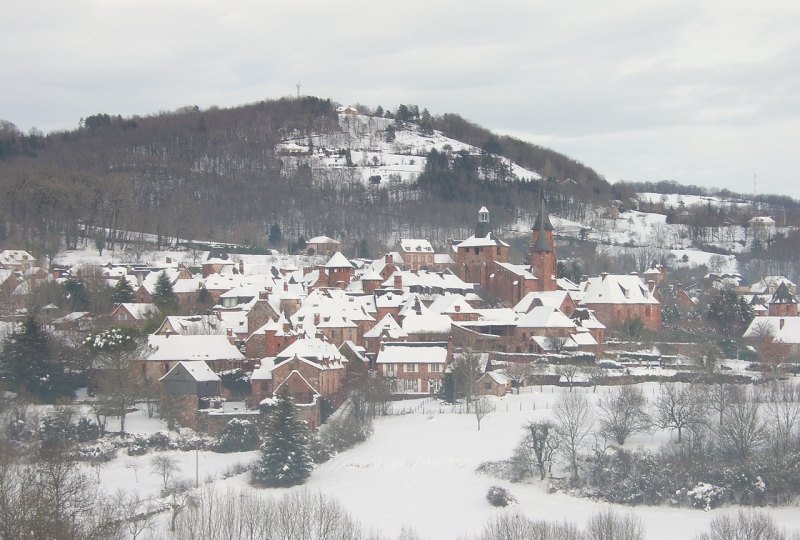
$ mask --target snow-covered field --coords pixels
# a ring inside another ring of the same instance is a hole
[[[404,525],[413,529],[424,539],[457,539],[478,534],[489,519],[501,513],[520,512],[534,519],[567,520],[582,526],[593,513],[609,507],[623,512],[632,511],[642,519],[649,540],[689,539],[706,530],[713,517],[735,509],[727,507],[706,512],[690,508],[656,507],[626,507],[575,497],[561,493],[548,494],[542,484],[514,484],[477,473],[476,468],[484,461],[506,459],[523,434],[522,425],[529,420],[547,418],[556,398],[568,389],[544,386],[524,388],[521,394],[491,399],[496,409],[482,420],[480,432],[474,415],[453,413],[451,408],[430,399],[394,403],[396,414],[378,419],[371,439],[317,467],[306,484],[298,488],[322,492],[337,499],[367,528],[380,531],[390,537],[397,537]],[[122,455],[100,470],[103,487],[110,492],[118,490],[134,491],[144,496],[154,496],[159,492],[160,478],[148,470],[153,454],[135,458]],[[224,454],[199,452],[199,480],[211,479],[222,489],[250,489],[245,473],[223,480],[222,476],[237,464],[252,462],[258,453]],[[516,505],[503,509],[491,507],[484,496],[492,485],[505,486],[518,500]],[[783,527],[800,530],[800,510],[796,506],[764,509]],[[180,460],[181,471],[178,476],[194,482],[196,452],[168,452]],[[665,430],[633,437],[628,445],[651,447],[670,440],[671,434]],[[138,430],[152,431],[160,427],[160,423],[137,413],[129,419],[129,426]],[[597,391],[575,388],[594,403],[609,389],[601,387]],[[642,386],[651,400],[658,390],[657,383],[647,383]],[[278,495],[286,490],[263,490]]]

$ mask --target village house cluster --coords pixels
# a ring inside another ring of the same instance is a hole
[[[248,264],[221,251],[212,251],[197,269],[167,259],[159,266],[107,265],[101,269],[110,286],[126,279],[135,291],[134,302],[118,304],[103,325],[140,328],[164,317],[149,339],[149,354],[135,362],[134,372],[141,380],[160,387],[162,397],[185,425],[198,427],[210,414],[254,414],[284,386],[289,390],[311,426],[318,426],[323,416],[322,402],[334,409],[345,399],[347,375],[357,367],[385,380],[391,393],[398,398],[435,394],[454,357],[454,351],[468,349],[527,362],[536,354],[580,352],[600,356],[607,328],[617,327],[633,317],[640,317],[649,329],[660,329],[661,313],[654,280],[634,275],[603,275],[577,284],[557,276],[557,257],[553,228],[543,199],[531,236],[528,264],[511,264],[508,244],[493,232],[487,207],[479,210],[474,234],[464,240],[448,242],[445,253],[436,253],[427,239],[402,239],[397,249],[376,260],[348,260],[340,251],[340,242],[324,236],[312,239],[306,247],[319,263],[299,268],[288,258],[272,264]],[[28,253],[8,251],[2,253],[1,287],[13,304],[24,305],[25,295],[36,279],[54,279],[36,266]],[[494,368],[491,355],[482,367],[488,374],[479,381],[479,391],[501,395],[510,388],[510,380]],[[162,316],[153,299],[161,274],[167,275],[175,296],[178,315]],[[99,321],[87,321],[88,313],[72,313],[52,321],[54,328],[96,328]],[[223,377],[238,370],[250,379],[250,394],[235,395],[221,383]],[[201,311],[198,299],[202,293],[213,307]],[[212,406],[222,394],[231,401],[220,409]]]

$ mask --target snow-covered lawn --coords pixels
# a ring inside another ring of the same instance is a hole
[[[454,413],[453,408],[429,399],[393,403],[395,414],[375,420],[375,434],[371,439],[317,467],[306,484],[298,488],[322,492],[340,501],[366,528],[380,531],[390,537],[397,537],[404,525],[415,529],[422,539],[455,539],[478,534],[489,519],[501,513],[521,512],[535,519],[568,520],[582,527],[592,514],[608,507],[636,513],[644,522],[648,539],[689,539],[708,528],[711,518],[734,509],[726,507],[708,512],[689,508],[657,507],[625,507],[576,497],[561,493],[547,494],[544,484],[514,484],[477,473],[476,468],[484,461],[507,459],[523,434],[522,427],[527,421],[547,418],[563,387],[526,387],[521,394],[491,399],[496,409],[483,419],[480,432],[474,415]],[[138,492],[143,496],[157,496],[162,480],[149,469],[153,453],[137,458],[121,455],[100,470],[104,489],[112,493],[118,489]],[[212,479],[222,489],[249,489],[247,473],[223,480],[222,476],[236,465],[254,462],[258,453],[222,454],[200,451],[199,455],[200,482]],[[491,507],[484,496],[492,485],[505,486],[519,500],[516,505],[503,509]],[[800,510],[796,507],[766,509],[781,526],[800,530]],[[195,477],[195,452],[167,452],[179,460],[181,471],[177,476],[193,482]],[[654,448],[672,437],[666,430],[650,434],[633,436],[628,445]],[[601,386],[596,392],[585,388],[573,389],[586,395],[593,404],[610,389]],[[150,432],[156,427],[145,419],[133,417],[129,425]],[[644,392],[651,402],[658,391],[658,383],[644,383]],[[264,490],[280,496],[286,490]]]

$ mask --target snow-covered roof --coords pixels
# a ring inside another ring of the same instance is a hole
[[[220,360],[243,360],[244,357],[237,347],[233,346],[224,335],[192,335],[188,336],[174,335],[170,336],[150,335],[148,339],[149,345],[155,349],[148,357],[148,361],[201,360],[207,361]]]
[[[537,306],[527,313],[520,315],[516,325],[520,328],[574,328],[576,324],[557,308],[550,306]]]
[[[481,378],[487,377],[492,379],[496,384],[503,385],[507,385],[511,380],[509,377],[503,374],[496,371],[487,371]]]
[[[174,333],[178,335],[222,335],[226,334],[225,326],[219,318],[214,315],[203,314],[205,315],[181,316],[168,316],[162,324],[162,328],[169,326]]]
[[[447,315],[427,314],[418,315],[413,313],[404,318],[402,324],[402,329],[409,334],[447,334],[451,333],[452,321]]]
[[[316,236],[306,241],[306,244],[340,244],[340,242],[332,238],[325,236]]]
[[[446,364],[448,356],[447,343],[385,343],[379,352],[376,359],[376,363],[381,364],[400,364],[417,363]]]
[[[251,380],[272,380],[272,370],[275,366],[275,359],[272,357],[265,357],[260,360],[260,365],[256,367],[251,375]]]
[[[565,300],[569,292],[562,290],[555,290],[557,291],[531,292],[525,295],[513,308],[516,313],[526,313],[534,307],[538,305],[542,305],[559,308]]]
[[[340,360],[342,357],[337,348],[331,343],[315,338],[300,339],[291,344],[278,355],[277,360],[282,361],[286,359],[295,356],[317,361],[325,358],[333,360]]]
[[[770,291],[775,291],[783,282],[791,290],[796,289],[796,285],[789,279],[783,276],[764,276],[761,280],[750,287],[749,292],[756,294],[764,294]]]
[[[340,252],[336,252],[327,262],[325,265],[326,268],[352,268],[354,267],[350,261]]]
[[[800,317],[794,316],[785,317],[771,316],[761,316],[754,318],[743,335],[744,338],[766,337],[765,334],[771,335],[774,341],[786,344],[800,344]]]
[[[503,268],[522,279],[538,279],[531,272],[529,266],[517,264],[494,261],[497,265]]]
[[[509,245],[495,236],[493,233],[489,232],[486,236],[478,236],[472,235],[467,239],[457,244],[456,248],[482,247],[499,246],[508,247]]]
[[[401,248],[404,252],[423,253],[433,253],[433,249],[429,241],[425,239],[401,239],[400,242]]]
[[[0,254],[0,264],[10,266],[17,266],[25,264],[33,264],[36,262],[34,257],[26,251],[22,250],[3,250]]]
[[[611,274],[600,277],[590,278],[583,284],[585,294],[581,302],[583,304],[659,304],[658,300],[652,295],[647,287],[637,275],[616,275]]]
[[[476,313],[476,310],[468,303],[463,295],[447,293],[436,297],[429,307],[429,310],[434,313],[444,314],[467,313]]]
[[[400,327],[400,326],[390,314],[386,314],[373,328],[364,333],[364,338],[376,338],[384,336],[394,339],[406,338],[409,334]]]
[[[151,317],[158,316],[159,311],[156,305],[152,303],[121,303],[117,309],[124,309],[128,311],[134,319],[139,320]]]
[[[197,382],[215,382],[221,380],[217,374],[212,371],[205,361],[199,360],[201,361],[182,361],[175,364],[169,372],[158,380],[162,381],[170,377],[173,372],[180,369],[179,366],[185,369],[188,374]]]

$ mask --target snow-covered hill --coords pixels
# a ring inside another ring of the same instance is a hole
[[[301,137],[287,138],[276,146],[276,153],[282,156],[285,170],[288,174],[301,165],[309,165],[316,178],[346,178],[359,180],[365,185],[384,185],[388,183],[413,183],[425,168],[426,157],[431,150],[447,153],[465,152],[470,155],[481,155],[481,149],[450,138],[437,131],[425,135],[417,124],[406,123],[403,127],[398,127],[393,119],[361,115],[339,114],[339,120],[342,131]],[[500,158],[509,169],[512,179],[526,181],[542,179],[538,173],[524,168],[505,158]],[[394,130],[394,140],[389,142],[392,126]],[[349,149],[351,164],[347,162],[346,153]],[[491,170],[485,173],[487,179],[491,179]]]

